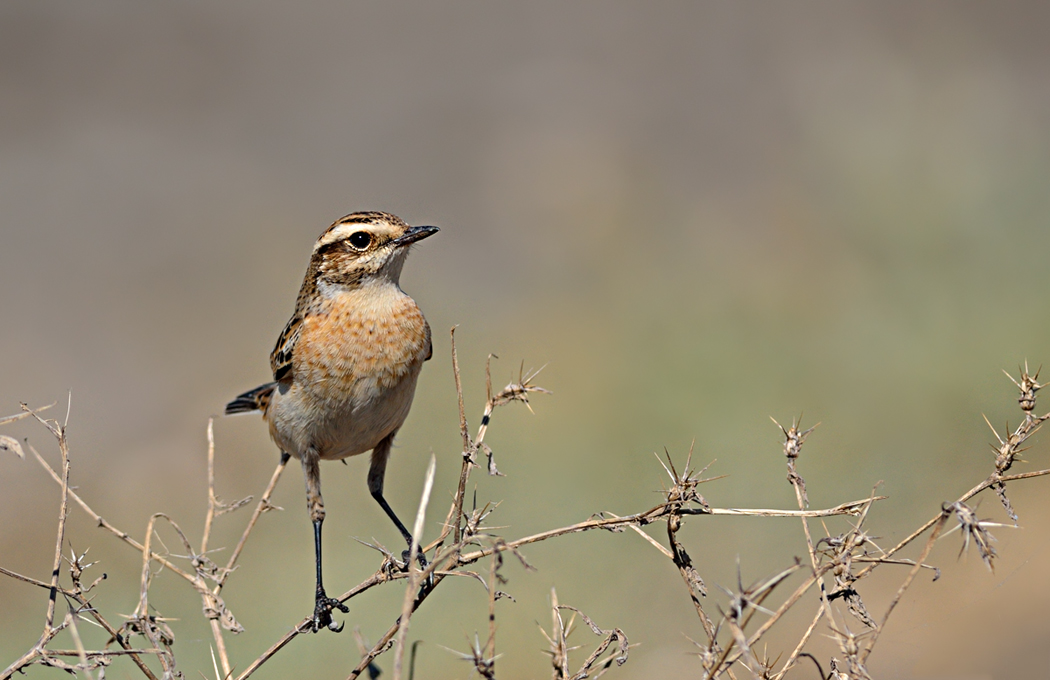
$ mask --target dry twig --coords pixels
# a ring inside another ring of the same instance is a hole
[[[1039,371],[1030,375],[1026,364],[1015,380],[1024,420],[1018,427],[996,437],[994,468],[991,474],[891,549],[883,551],[865,528],[869,513],[885,497],[875,495],[824,509],[811,509],[799,466],[803,445],[816,426],[803,430],[796,420],[780,430],[797,509],[713,508],[699,492],[698,485],[716,480],[692,469],[692,446],[680,473],[668,453],[661,464],[671,480],[660,503],[645,511],[624,515],[602,512],[583,521],[508,541],[487,524],[495,504],[465,509],[466,488],[479,451],[486,454],[488,474],[499,475],[491,448],[484,441],[495,409],[516,401],[529,405],[529,394],[548,392],[532,383],[538,372],[519,371],[517,378],[497,393],[492,390],[490,358],[486,363],[486,402],[476,436],[470,437],[453,329],[452,359],[462,443],[456,491],[438,537],[427,546],[414,541],[404,563],[380,545],[372,545],[383,557],[377,571],[338,597],[341,604],[381,584],[405,580],[401,613],[371,647],[355,630],[361,660],[348,677],[378,676],[377,658],[393,648],[393,678],[402,679],[410,618],[449,576],[475,579],[487,589],[488,633],[483,643],[476,632],[466,658],[482,678],[496,678],[496,601],[509,596],[496,587],[507,582],[501,571],[506,552],[532,570],[521,549],[534,543],[596,529],[619,531],[630,527],[669,560],[681,578],[707,640],[698,643],[703,678],[735,678],[741,668],[754,677],[782,680],[803,656],[813,661],[823,677],[820,661],[806,648],[823,620],[835,639],[845,660],[829,659],[830,678],[870,678],[866,663],[893,612],[922,568],[939,571],[927,561],[949,518],[954,515],[963,538],[960,556],[973,544],[990,570],[997,555],[988,528],[1006,525],[978,519],[966,501],[991,487],[1016,525],[1017,516],[1006,495],[1006,483],[1048,475],[1049,469],[1007,475],[1049,415],[1034,416]],[[64,424],[44,419],[24,405],[22,414],[0,419],[0,426],[30,416],[46,426],[58,442],[61,461],[58,472],[30,445],[27,449],[62,489],[51,580],[37,580],[0,567],[0,574],[49,591],[43,630],[36,644],[0,674],[3,680],[35,663],[102,678],[113,660],[127,656],[148,679],[182,677],[175,662],[173,630],[149,601],[156,566],[181,578],[196,591],[212,631],[214,674],[228,680],[236,674],[222,635],[243,630],[220,596],[260,516],[274,507],[269,501],[289,458],[282,456],[225,566],[213,563],[209,546],[216,519],[251,502],[251,497],[227,504],[216,493],[213,422],[208,422],[207,509],[198,551],[177,523],[161,512],[150,516],[142,543],[103,519],[69,486],[70,464]],[[807,558],[745,588],[739,578],[719,616],[712,617],[703,605],[708,590],[678,533],[690,516],[791,517],[802,522]],[[91,603],[89,593],[105,579],[104,574],[85,586],[86,553],[62,553],[70,501],[79,506],[101,527],[141,554],[139,604],[123,626],[113,626]],[[555,680],[595,678],[627,661],[629,646],[623,629],[602,629],[576,608],[562,605],[551,589],[551,633],[545,632]],[[817,585],[820,604],[783,663],[755,650],[766,634]],[[874,568],[886,565],[908,566],[907,574],[878,621],[870,614],[856,587]],[[573,672],[568,641],[578,617],[601,640]],[[235,678],[245,680],[300,634],[312,630],[309,615],[271,645]],[[813,540],[810,519],[853,517],[844,533]],[[186,555],[178,556],[153,548],[160,520],[174,532]],[[412,536],[421,537],[437,461],[432,455]],[[89,649],[78,623],[91,620],[110,637],[100,649]],[[775,607],[774,591],[801,570],[802,582]],[[929,530],[928,538],[916,560],[896,556]],[[667,546],[642,529],[660,520],[666,523]],[[2,435],[0,448],[24,456],[21,442]],[[845,625],[846,612],[869,629],[858,636]],[[51,649],[57,635],[68,631],[73,649]],[[489,557],[488,578],[466,568]],[[432,555],[425,570],[415,564],[419,551]],[[60,585],[60,567],[68,564],[70,587]],[[68,605],[64,617],[55,614],[59,594]],[[834,580],[834,589],[827,592],[826,576]],[[160,665],[160,677],[146,662]],[[145,644],[131,645],[137,635]]]

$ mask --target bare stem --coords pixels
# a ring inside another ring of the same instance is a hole
[[[461,470],[456,494],[442,533],[442,540],[447,536],[450,528],[453,532],[453,542],[459,543],[461,536],[461,519],[467,481],[472,463],[473,449],[470,439],[465,411],[461,378],[455,341],[455,326],[450,331],[452,360],[455,384],[457,394],[460,430],[463,443]]]
[[[817,625],[824,616],[825,611],[823,599],[821,605],[817,611],[811,623],[808,627],[797,645],[790,655],[779,673],[772,680],[780,680],[794,665],[815,629]]]
[[[420,571],[416,562],[419,551],[419,538],[423,530],[426,509],[428,504],[434,480],[436,465],[436,458],[432,453],[427,471],[422,494],[414,525],[408,560],[409,576],[404,595],[395,646],[393,672],[394,680],[401,680],[405,645],[412,609],[412,604],[416,597],[416,592],[420,584]]]
[[[992,475],[958,498],[956,503],[962,503],[975,496],[982,491],[1002,482],[1021,480],[1050,475],[1050,469],[1029,472],[1003,476]],[[895,554],[912,542],[941,519],[942,514],[938,514],[929,520],[885,553],[882,557],[887,558]],[[879,563],[873,563],[856,573],[856,579],[862,578],[877,567]]]
[[[68,496],[75,502],[96,522],[98,526],[105,529],[139,552],[143,551],[143,545],[137,541],[125,532],[120,530],[99,515],[74,491],[68,489]],[[172,562],[162,555],[154,554],[152,558],[156,560],[168,570],[192,583],[195,577]],[[62,484],[62,478],[31,445],[30,450],[38,461],[57,483]]]
[[[214,433],[213,429],[214,419],[208,418],[207,435],[208,446],[207,459],[208,495],[208,505],[201,544],[200,555],[206,555],[213,521],[218,503],[215,493],[215,484],[214,461],[215,456]]]
[[[905,592],[911,584],[926,560],[933,546],[941,532],[945,523],[951,514],[949,505],[945,507],[935,523],[934,529],[931,533],[921,554],[916,563],[909,572],[905,580],[900,587],[888,607],[883,619],[875,629],[868,642],[860,653],[860,662],[864,662],[870,654],[878,638],[884,629],[889,618]]]
[[[665,519],[670,513],[669,503],[662,503],[646,511],[630,515],[594,518],[568,526],[549,530],[505,543],[507,548],[515,548],[549,539],[558,536],[596,529],[608,529],[621,526],[644,525],[656,520]],[[733,509],[712,508],[708,509],[682,508],[676,512],[683,515],[711,515],[805,517],[851,516],[858,514],[863,506],[871,500],[870,498],[841,504],[829,509],[802,512],[797,511]],[[470,563],[492,554],[495,548],[490,547],[461,555],[460,564]]]
[[[265,490],[256,506],[248,523],[219,578],[214,592],[218,594],[235,567],[238,559],[259,517],[266,511],[272,508],[270,501],[273,492],[290,458],[288,454],[282,453],[278,463]]]
[[[68,485],[70,469],[69,456],[65,430],[57,424],[51,426],[37,416],[35,416],[56,433],[61,454],[62,472],[61,499],[56,540],[55,553],[51,578],[50,592],[44,631],[41,637],[41,645],[52,629],[58,592],[58,584],[62,559],[62,547],[64,540],[68,509],[69,490]]]

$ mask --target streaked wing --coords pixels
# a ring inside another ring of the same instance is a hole
[[[301,314],[297,313],[292,316],[279,337],[275,347],[270,356],[271,367],[275,381],[281,381],[287,379],[291,379],[291,375],[294,350],[300,336],[303,318]]]

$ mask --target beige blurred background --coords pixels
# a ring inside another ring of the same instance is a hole
[[[697,460],[730,477],[703,489],[710,503],[726,506],[792,507],[773,417],[821,422],[800,463],[815,507],[863,497],[879,479],[891,499],[872,516],[873,532],[890,545],[992,469],[982,412],[998,425],[1019,420],[1013,390],[1000,369],[1050,361],[1050,306],[1045,268],[1050,247],[1050,6],[1040,2],[698,3],[61,2],[8,0],[0,9],[0,415],[72,396],[73,483],[108,520],[140,537],[150,512],[167,511],[198,539],[205,506],[205,426],[229,398],[268,379],[268,353],[294,302],[313,240],[334,218],[358,209],[382,209],[443,231],[414,250],[402,281],[435,328],[435,347],[388,475],[389,498],[404,518],[413,511],[430,451],[438,457],[438,481],[427,536],[435,535],[458,470],[457,426],[447,330],[457,323],[472,428],[484,401],[483,358],[497,352],[494,379],[503,385],[523,359],[555,395],[497,413],[489,438],[505,478],[476,477],[479,499],[503,501],[493,519],[509,538],[578,521],[601,509],[624,514],[654,505],[663,475],[651,452],[667,447],[679,462],[695,438]],[[870,665],[879,678],[1017,678],[1050,676],[1047,484],[1036,479],[1011,488],[1024,529],[997,531],[1002,559],[992,575],[951,536],[933,554],[943,580],[921,579],[883,637]],[[543,637],[549,589],[639,645],[613,677],[630,679],[699,675],[690,640],[702,635],[675,569],[635,535],[602,533],[552,541],[524,551],[538,572],[507,566],[512,602],[499,604],[499,677],[509,680],[547,675]],[[286,511],[265,516],[225,594],[247,633],[228,642],[239,669],[310,610],[312,550],[299,469],[290,468],[275,498]],[[745,583],[771,573],[805,551],[797,522],[696,519],[681,533],[718,605],[740,558]],[[365,491],[365,459],[324,468],[328,590],[341,591],[370,574],[378,560],[352,536],[398,545],[398,536]],[[41,578],[49,571],[59,491],[34,462],[0,456],[0,565]],[[466,678],[472,669],[442,646],[463,651],[484,622],[484,591],[466,581],[447,584],[413,621],[412,638],[421,639],[416,678]],[[217,420],[219,494],[230,500],[260,491],[278,455],[258,418]],[[138,557],[73,510],[70,539],[112,576],[96,597],[105,611],[129,613],[136,607]],[[343,677],[358,655],[350,634],[299,638],[255,677]],[[178,617],[176,649],[187,677],[211,668],[209,634],[185,585],[161,573],[152,600],[163,614]],[[46,594],[3,578],[0,582],[0,667],[37,640]],[[402,591],[390,587],[354,601],[346,621],[374,641],[394,619]],[[861,591],[876,612],[902,572],[888,572]],[[46,432],[25,422],[4,428],[58,458]],[[220,518],[214,545],[229,545],[248,514]],[[1047,444],[1038,440],[1024,469],[1050,466]],[[988,496],[979,513],[1002,522],[1002,508]],[[820,630],[814,648],[825,661],[833,651]],[[790,640],[770,638],[770,657]]]

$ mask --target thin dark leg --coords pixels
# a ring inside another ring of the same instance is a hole
[[[373,492],[372,495],[399,530],[410,549],[413,538],[411,534],[396,515],[383,496],[381,491],[377,492]]]
[[[315,549],[316,587],[316,591],[319,597],[323,596],[324,592],[322,570],[322,531],[323,519],[318,519],[313,521]]]
[[[409,547],[402,555],[403,561],[407,562],[409,555],[413,538],[411,534],[394,512],[382,494],[387,461],[389,457],[395,433],[391,433],[379,443],[373,451],[368,476],[368,486],[371,494],[398,529]],[[422,569],[427,568],[427,560],[420,547],[417,557]]]
[[[316,586],[313,631],[318,632],[321,628],[326,627],[334,632],[341,632],[344,623],[335,624],[331,616],[332,609],[337,609],[345,613],[349,611],[348,607],[335,599],[327,597],[323,584],[322,571],[322,526],[325,516],[323,501],[320,491],[319,464],[317,453],[311,449],[307,454],[302,456],[302,461],[306,485],[308,506],[313,524],[315,545]]]

